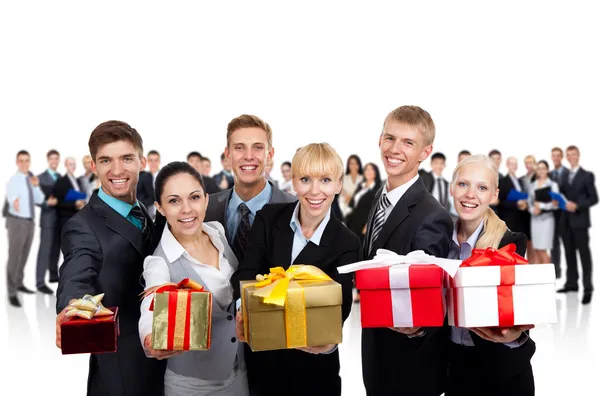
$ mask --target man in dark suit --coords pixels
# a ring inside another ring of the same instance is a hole
[[[79,181],[75,176],[76,162],[73,157],[66,157],[65,162],[66,174],[57,181],[54,187],[53,195],[55,196],[58,201],[57,207],[59,230],[61,230],[66,222],[74,215],[86,205],[86,198],[73,200],[68,197],[70,191],[72,190],[78,193],[85,193]]]
[[[221,190],[226,190],[234,186],[234,178],[231,169],[231,161],[226,157],[224,153],[221,153],[221,159],[222,171],[216,174],[213,178]]]
[[[251,115],[242,115],[230,121],[227,130],[227,146],[225,150],[226,157],[231,161],[234,178],[234,187],[211,195],[209,201],[205,221],[219,221],[224,227],[228,241],[239,260],[241,262],[247,241],[247,235],[258,211],[267,203],[278,203],[293,202],[298,199],[290,194],[283,192],[271,183],[266,181],[264,174],[267,161],[274,153],[272,145],[272,131],[269,125],[258,117]]]
[[[560,236],[562,232],[560,227],[562,214],[562,210],[554,210],[555,224],[555,229],[553,241],[553,247],[551,251],[551,258],[556,268],[556,277],[561,278],[561,253]],[[568,169],[562,165],[563,155],[563,150],[559,147],[554,147],[551,152],[551,156],[554,168],[550,173],[550,178],[560,186],[562,178],[566,171],[568,174]]]
[[[419,176],[421,177],[427,191],[433,195],[443,207],[449,210],[450,208],[449,183],[442,175],[446,165],[446,158],[444,154],[439,152],[433,154],[431,157],[431,173],[424,170],[419,170]]]
[[[108,121],[97,126],[90,136],[89,145],[94,171],[100,177],[101,187],[91,198],[88,204],[64,225],[61,246],[65,260],[60,269],[60,279],[57,294],[57,347],[61,345],[60,323],[71,300],[79,298],[86,294],[94,295],[104,293],[103,304],[107,307],[118,307],[119,331],[117,353],[91,354],[90,361],[87,395],[94,396],[117,395],[140,396],[163,396],[165,362],[147,358],[139,340],[138,323],[140,316],[140,294],[143,290],[140,280],[143,270],[143,259],[153,252],[160,236],[160,231],[154,232],[154,225],[144,207],[136,198],[136,187],[139,173],[146,161],[143,155],[142,139],[136,130],[122,121]]]
[[[528,203],[526,199],[517,201],[508,201],[507,199],[512,189],[521,192],[528,193],[527,188],[522,179],[519,179],[516,175],[518,167],[518,160],[514,157],[508,157],[506,163],[508,173],[504,178],[499,180],[499,216],[506,224],[509,229],[514,232],[520,232],[526,235],[527,239],[530,240],[530,213],[527,211]],[[534,250],[529,241],[528,248]]]
[[[488,154],[488,155],[495,163],[499,171],[502,163],[502,155],[500,151],[496,149],[492,149]],[[499,200],[496,200],[490,204],[490,208],[498,215],[499,215]],[[500,180],[502,180],[504,176],[499,172],[498,171],[499,179]]]
[[[46,198],[44,203],[41,205],[40,224],[40,242],[37,259],[36,270],[36,286],[39,291],[46,294],[53,294],[53,291],[46,285],[45,280],[46,272],[49,271],[49,282],[53,283],[58,281],[58,263],[60,252],[60,232],[58,220],[58,215],[56,207],[58,200],[53,195],[54,188],[57,181],[61,176],[57,173],[57,169],[60,159],[60,154],[55,150],[50,150],[47,154],[48,169],[44,172],[38,175],[40,186]]]
[[[567,267],[566,284],[557,292],[564,293],[578,290],[577,250],[581,260],[582,273],[584,292],[582,303],[587,305],[591,302],[593,290],[592,275],[592,259],[589,244],[589,230],[591,226],[590,215],[590,208],[598,203],[598,196],[596,191],[594,174],[581,168],[579,164],[580,152],[576,146],[569,146],[566,151],[567,159],[570,164],[571,169],[563,174],[560,186],[561,193],[565,196],[568,201],[561,220],[562,237],[565,248]]]
[[[203,178],[207,194],[212,194],[222,191],[217,185],[216,181],[205,171],[207,158],[203,157],[199,152],[194,151],[189,153],[187,157],[187,162],[203,176]],[[208,172],[210,172],[210,160],[208,160]]]
[[[391,250],[399,254],[406,254],[417,249],[438,257],[447,257],[452,237],[452,221],[449,214],[427,190],[418,174],[418,165],[431,154],[436,129],[429,113],[416,106],[403,106],[391,112],[386,118],[379,145],[382,159],[388,179],[386,184],[377,194],[368,220],[363,253],[364,259],[372,259],[380,248]],[[368,396],[410,395],[429,396],[442,394],[446,375],[445,346],[448,339],[447,327],[439,328],[364,328],[362,334],[362,357],[363,379]]]
[[[153,177],[151,173],[146,171],[140,171],[137,187],[137,199],[144,205],[151,215],[153,217],[151,212],[148,208],[153,208],[155,199],[154,194],[154,186]]]

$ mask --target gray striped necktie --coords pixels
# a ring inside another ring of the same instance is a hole
[[[377,239],[383,228],[385,221],[385,211],[391,204],[385,193],[382,193],[378,203],[377,209],[374,217],[371,235],[369,246],[369,254],[370,254],[374,243]]]

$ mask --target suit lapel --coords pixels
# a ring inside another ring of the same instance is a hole
[[[585,171],[581,166],[575,175],[570,185],[572,189],[575,189],[578,183],[582,181],[585,175],[584,174]],[[567,175],[567,179],[568,181],[568,177]]]
[[[273,236],[273,246],[275,247],[273,251],[274,265],[278,266],[280,265],[287,269],[291,261],[291,254],[293,247],[293,243],[294,235],[289,223],[293,214],[295,206],[290,204],[290,208],[286,214],[287,215],[280,216],[278,221],[275,225],[275,232]]]
[[[131,223],[115,211],[94,193],[90,201],[90,204],[95,212],[101,217],[105,218],[105,225],[112,230],[130,242],[143,258],[146,252],[145,252],[143,236],[141,231]],[[142,209],[146,216],[148,215],[144,208]]]

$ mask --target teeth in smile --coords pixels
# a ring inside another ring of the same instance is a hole
[[[476,208],[478,205],[467,203],[462,203],[463,206],[469,208]]]
[[[399,164],[403,162],[402,160],[392,158],[388,158],[388,161],[393,164]]]
[[[196,219],[194,218],[188,218],[190,219],[185,219],[179,220],[182,222],[187,223],[192,221]]]
[[[254,170],[258,167],[254,166],[244,166],[243,165],[242,170]]]
[[[325,200],[308,200],[309,203],[315,205],[317,205],[323,202]]]
[[[124,184],[126,181],[126,179],[115,179],[117,180],[112,180],[112,183],[117,184]]]

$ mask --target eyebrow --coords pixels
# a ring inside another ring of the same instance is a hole
[[[201,193],[202,191],[198,189],[199,190],[195,190],[193,191],[188,195],[190,196],[195,193]]]
[[[129,153],[116,157],[119,158],[131,157],[137,155],[134,153]],[[114,157],[104,156],[101,156],[97,157],[97,160],[111,159]]]

